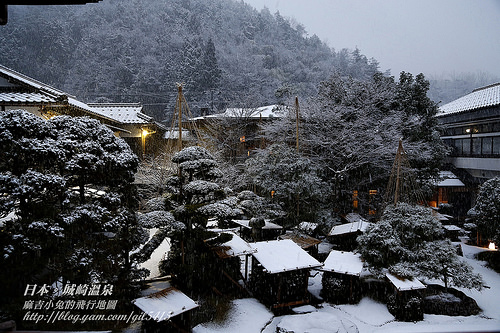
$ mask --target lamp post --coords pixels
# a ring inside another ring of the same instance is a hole
[[[142,148],[143,152],[142,156],[143,160],[145,157],[145,153],[146,149],[145,145],[146,141],[146,136],[150,134],[147,130],[148,129],[140,129],[142,130],[141,134],[142,144]]]

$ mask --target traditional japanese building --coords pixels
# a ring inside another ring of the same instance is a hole
[[[257,251],[253,255],[250,284],[254,294],[258,299],[275,310],[309,303],[310,299],[308,289],[309,270],[320,267],[323,265],[307,253],[291,240],[286,240],[266,241],[249,244]]]
[[[261,134],[260,124],[284,117],[289,113],[288,108],[282,105],[269,105],[267,106],[252,108],[229,108],[221,113],[202,116],[190,119],[201,130],[221,141],[225,141],[228,148],[225,153],[227,157],[236,161],[242,160],[251,155],[252,151],[257,148],[264,148],[267,143]]]
[[[359,302],[362,298],[360,277],[363,269],[363,263],[359,254],[348,252],[332,250],[325,261],[322,268],[323,274],[322,281],[323,287],[321,295],[326,301],[337,304],[347,303],[354,304]]]
[[[161,145],[165,138],[166,128],[142,112],[142,105],[138,103],[108,103],[102,104],[81,102],[74,96],[1,65],[0,66],[0,111],[5,111],[22,109],[43,118],[48,119],[57,115],[84,116],[96,119],[109,128],[118,136],[123,138],[131,147],[134,152],[139,156],[150,153],[154,153]]]

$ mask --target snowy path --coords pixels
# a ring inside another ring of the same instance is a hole
[[[479,251],[485,250],[463,244],[464,257],[474,267],[475,271],[482,275],[486,285],[490,287],[480,291],[462,289],[468,296],[473,297],[484,312],[475,316],[460,316],[424,315],[424,320],[419,322],[397,322],[388,311],[386,305],[377,302],[369,298],[363,298],[358,305],[330,305],[324,302],[318,309],[311,306],[302,307],[306,313],[274,317],[272,313],[255,299],[241,299],[233,301],[233,306],[225,322],[217,324],[207,323],[196,326],[193,330],[194,333],[207,333],[224,332],[253,333],[257,332],[270,333],[276,332],[276,328],[280,326],[297,333],[302,332],[320,333],[335,332],[356,333],[375,332],[500,332],[500,274],[486,267],[485,263],[473,259],[473,255]],[[310,291],[314,294],[319,293],[318,283],[320,279],[318,275],[310,281]],[[301,312],[301,308],[297,308],[295,312]]]
[[[150,272],[148,279],[156,278],[160,276],[158,265],[165,255],[169,252],[170,248],[169,238],[163,239],[163,241],[153,253],[149,259],[140,265],[141,268],[147,268]],[[149,240],[155,234],[158,229],[150,229],[150,233]]]

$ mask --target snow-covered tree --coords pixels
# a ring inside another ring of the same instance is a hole
[[[471,267],[457,255],[456,247],[448,240],[443,239],[443,228],[440,222],[431,215],[430,209],[424,207],[411,205],[404,203],[399,203],[395,206],[388,206],[379,221],[368,229],[365,234],[358,237],[359,251],[368,264],[371,271],[376,275],[380,275],[386,270],[400,277],[413,277],[433,279],[441,279],[447,288],[449,284],[461,287],[482,289],[482,279],[478,274],[474,274]]]
[[[437,111],[436,104],[428,99],[425,94],[429,86],[422,74],[415,78],[410,74],[402,72],[399,83],[392,77],[386,77],[377,72],[370,80],[362,81],[336,74],[329,80],[321,83],[317,99],[301,104],[300,133],[301,151],[317,164],[317,168],[322,171],[321,177],[331,185],[337,204],[352,201],[352,190],[361,190],[378,189],[380,193],[385,188],[398,145],[398,141],[402,138],[410,163],[418,171],[415,176],[423,182],[436,172],[446,152],[444,144],[440,141],[434,116]],[[275,142],[282,142],[289,144],[295,142],[295,117],[285,117],[281,120],[266,125],[264,129],[266,137]]]
[[[246,175],[250,178],[250,183],[256,187],[258,193],[279,203],[287,213],[287,217],[288,223],[296,224],[302,221],[307,221],[316,220],[317,213],[328,196],[328,188],[323,181],[318,175],[318,170],[311,160],[298,154],[292,149],[284,145],[273,145],[265,149],[259,150],[256,155],[246,161],[245,170]]]
[[[129,257],[129,252],[138,246],[144,239],[144,234],[137,224],[133,211],[137,202],[133,182],[138,160],[126,143],[97,121],[86,118],[56,117],[47,121],[24,111],[0,112],[0,216],[14,212],[14,217],[4,222],[0,235],[2,252],[1,263],[2,289],[1,294],[6,297],[22,295],[22,291],[28,283],[51,284],[57,280],[74,283],[102,282],[114,284],[117,289],[130,288],[130,282],[134,277],[134,264]]]
[[[500,243],[500,177],[496,177],[483,183],[479,189],[479,192],[477,197],[475,206],[468,213],[473,217],[478,229],[479,233],[488,240],[493,241],[498,244]]]
[[[212,155],[207,149],[197,146],[191,146],[183,149],[172,157],[172,161],[178,165],[178,174],[170,179],[171,186],[167,189],[173,194],[167,200],[167,206],[173,207],[172,214],[176,221],[185,227],[174,230],[170,235],[171,239],[171,248],[167,260],[161,263],[160,268],[163,272],[175,275],[174,283],[190,291],[204,291],[204,289],[217,283],[213,281],[211,273],[217,270],[214,255],[209,249],[205,241],[217,237],[217,235],[206,230],[206,225],[209,218],[216,218],[222,227],[228,219],[242,215],[243,211],[237,207],[238,199],[230,195],[231,191],[222,187],[218,182],[222,175],[217,163]]]

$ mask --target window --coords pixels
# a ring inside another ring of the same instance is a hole
[[[472,155],[478,156],[476,155],[481,155],[481,146],[482,146],[481,142],[481,138],[473,138],[472,141]]]
[[[492,138],[490,137],[486,137],[482,138],[482,154],[485,155],[491,155],[492,153]]]
[[[358,209],[359,202],[358,199],[358,190],[353,190],[353,207],[354,209]]]
[[[471,139],[463,139],[462,142],[462,155],[469,156],[471,152]]]
[[[492,144],[492,154],[495,155],[500,155],[500,137],[493,137]]]

